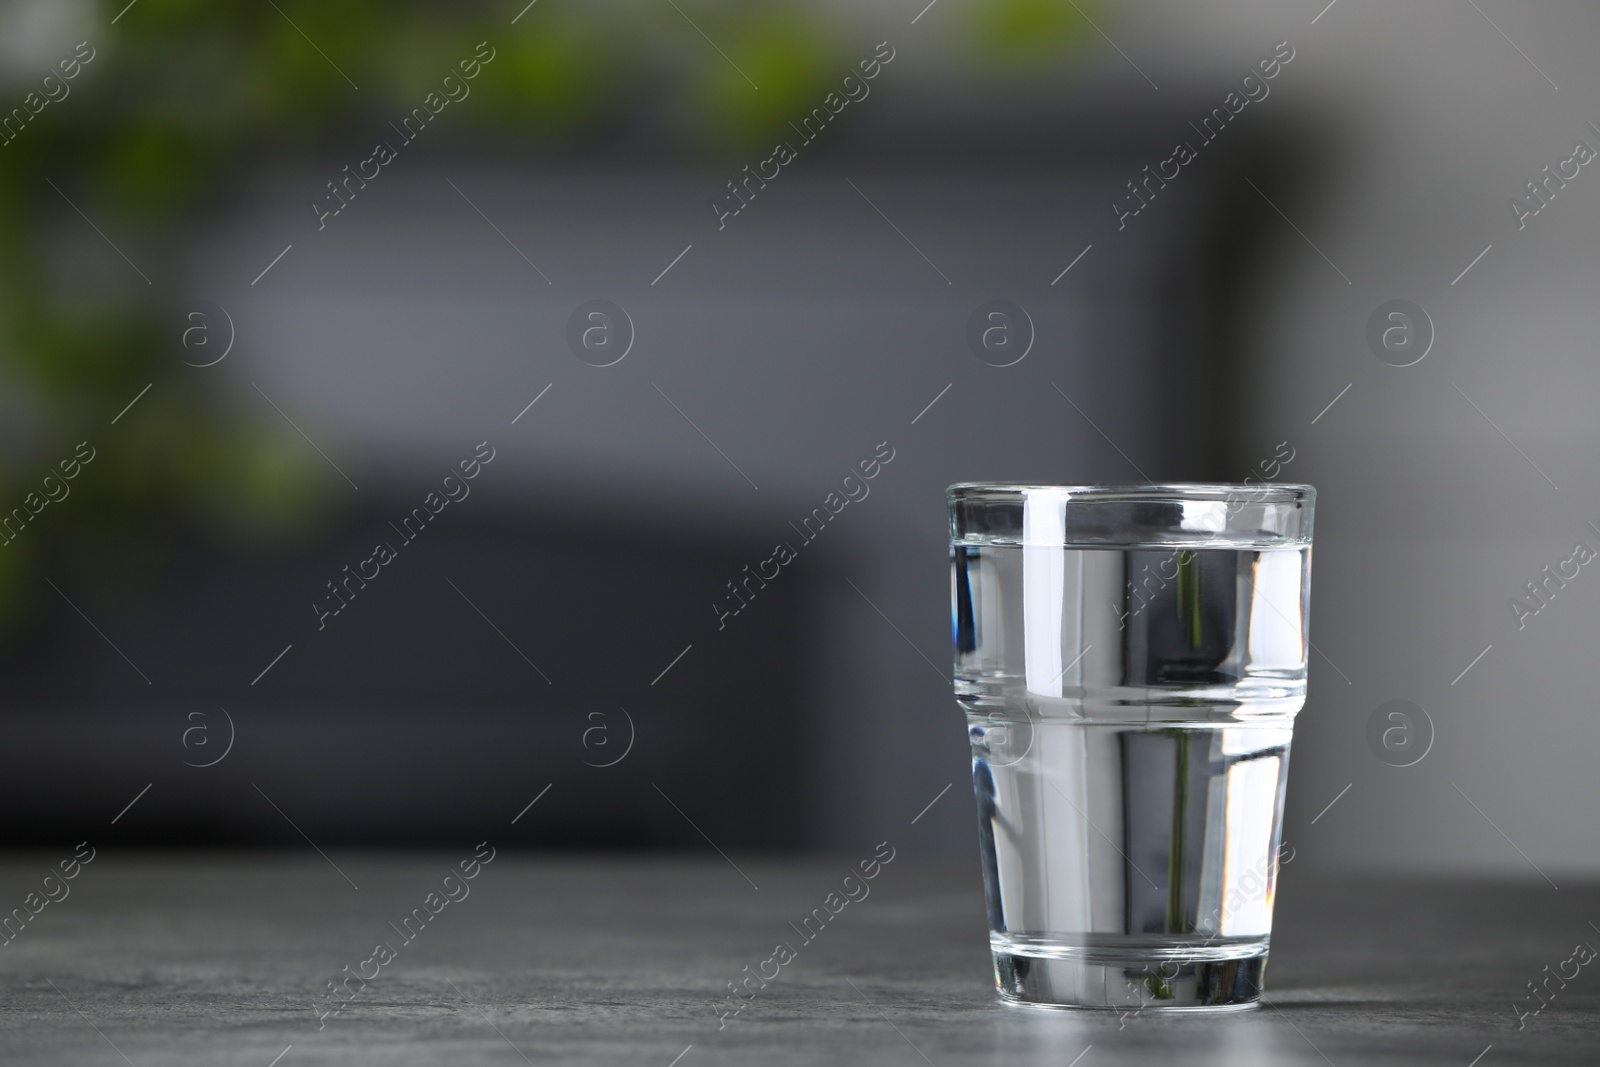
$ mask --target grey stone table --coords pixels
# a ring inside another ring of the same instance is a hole
[[[469,880],[450,872],[469,855],[249,855],[166,857],[102,849],[70,882],[42,879],[65,856],[9,857],[0,867],[0,907],[37,910],[0,951],[0,1063],[85,1065],[522,1064],[616,1064],[691,1067],[713,1064],[1158,1064],[1468,1064],[1600,1063],[1600,967],[1571,962],[1577,942],[1600,945],[1600,893],[1591,885],[1324,882],[1304,868],[1285,867],[1266,1008],[1214,1016],[1115,1015],[1005,1006],[993,994],[976,862],[930,864],[899,855],[806,942],[797,926],[836,892],[859,857],[791,862],[638,859],[580,860],[501,852]],[[726,1021],[728,982],[744,979],[748,968],[780,973]],[[1547,1006],[1519,1021],[1514,1006],[1532,1009],[1531,979],[1555,991]],[[349,979],[338,1001],[327,996],[328,981],[359,971],[377,977]],[[767,963],[779,941],[796,950],[786,964]]]

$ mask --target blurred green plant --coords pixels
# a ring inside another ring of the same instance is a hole
[[[826,28],[796,9],[776,7],[750,12],[728,31],[725,48],[739,57],[737,70],[732,61],[704,64],[692,77],[691,99],[695,107],[697,131],[708,144],[735,156],[767,148],[792,134],[789,124],[818,105],[827,92],[836,89],[842,76],[854,72],[855,57],[848,55]]]
[[[971,38],[978,56],[991,70],[1028,74],[1059,61],[1064,52],[1077,47],[1095,31],[1090,19],[1097,14],[1099,5],[1089,0],[987,0],[968,9],[965,16],[971,26]]]
[[[160,559],[164,546],[193,530],[232,541],[272,541],[314,528],[336,497],[323,467],[267,412],[229,410],[204,374],[183,364],[183,251],[187,232],[224,205],[250,165],[346,150],[418,104],[477,42],[488,40],[498,53],[465,106],[430,143],[497,144],[522,154],[561,152],[647,122],[664,127],[685,153],[736,153],[773,144],[849,70],[855,53],[841,43],[846,30],[823,5],[799,0],[752,6],[729,0],[537,4],[510,23],[522,0],[348,0],[316,6],[309,1],[105,0],[83,32],[98,54],[73,83],[71,96],[49,107],[0,150],[0,515],[9,515],[79,440],[90,440],[101,456],[73,485],[70,503],[48,508],[0,552],[0,628],[17,623],[35,586],[28,571],[102,574]],[[1083,31],[1073,0],[989,0],[978,8],[977,42],[996,56],[1053,54]],[[106,274],[68,199],[115,238],[149,281],[120,270]],[[149,382],[154,387],[113,429],[108,420]],[[11,88],[0,115],[20,101],[27,88]],[[39,56],[42,74],[58,57]]]

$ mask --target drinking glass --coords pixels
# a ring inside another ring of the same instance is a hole
[[[1125,1009],[1221,1009],[1251,1007],[1260,995],[1270,940],[1291,732],[1305,695],[1313,488],[1305,485],[1095,485],[959,484],[949,489],[955,694],[968,722],[994,968],[1001,997],[1034,1004]]]

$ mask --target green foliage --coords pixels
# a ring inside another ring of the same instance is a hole
[[[770,9],[749,13],[717,35],[726,59],[705,45],[707,62],[698,68],[693,92],[700,118],[699,129],[713,147],[736,153],[769,148],[777,141],[793,134],[788,124],[818,105],[829,91],[837,90],[844,75],[852,73],[851,59],[824,29],[793,11]]]
[[[721,0],[631,5],[605,0],[577,5],[544,0],[510,21],[519,3],[499,0],[247,0],[138,0],[104,0],[94,23],[95,57],[70,84],[70,96],[50,105],[0,152],[0,374],[7,410],[25,413],[0,461],[0,514],[16,504],[79,440],[92,439],[100,456],[73,485],[72,497],[0,551],[0,629],[16,619],[25,595],[20,576],[57,563],[81,573],[131,568],[160,558],[162,545],[195,528],[257,544],[308,529],[328,500],[328,472],[275,420],[225,416],[212,376],[181,363],[182,307],[197,295],[177,290],[184,237],[260,162],[278,165],[334,148],[364,150],[486,41],[497,53],[431,144],[473,136],[522,151],[561,149],[643,118],[684,136],[686,151],[764,149],[790,134],[789,123],[834,91],[870,42],[846,48],[820,6],[793,0],[757,5]],[[1067,0],[987,0],[975,6],[976,40],[996,57],[1057,55],[1086,29]],[[78,251],[81,225],[68,195],[149,274],[149,284],[128,269],[87,281],[62,256]],[[108,419],[148,383],[151,393],[112,429]]]
[[[41,400],[74,410],[85,410],[97,404],[110,404],[137,381],[141,371],[151,368],[158,343],[151,324],[114,309],[63,305],[57,310],[36,309],[13,330],[6,363],[24,373]]]
[[[991,66],[1013,70],[1039,66],[1057,61],[1095,31],[1088,19],[1096,18],[1098,5],[1089,0],[988,0],[972,7],[969,16],[973,29],[972,38],[981,57]]]
[[[640,90],[645,69],[636,51],[637,42],[614,26],[553,10],[537,26],[492,42],[497,51],[495,62],[473,90],[482,97],[482,114],[519,138],[531,137],[536,145],[540,141],[570,142],[583,134],[603,127],[623,109],[623,102]]]
[[[114,134],[95,173],[97,200],[124,218],[149,224],[174,220],[187,208],[192,207],[213,184],[213,175],[224,149],[212,139],[179,127],[148,122],[136,122]]]

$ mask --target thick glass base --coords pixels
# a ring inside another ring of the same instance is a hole
[[[997,986],[1002,997],[1008,1001],[1045,1006],[1126,1011],[1204,1011],[1237,1010],[1254,1007],[1259,1000],[1267,957],[1265,938],[1257,950],[1221,956],[1215,950],[1186,958],[1172,952],[1086,950],[1056,949],[1049,956],[1025,954],[995,945],[993,955]]]

